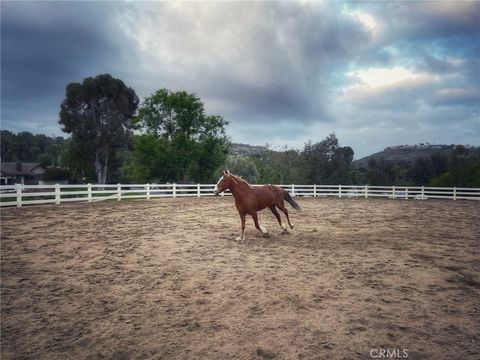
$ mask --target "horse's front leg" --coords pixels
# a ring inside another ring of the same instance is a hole
[[[246,214],[244,213],[240,213],[239,211],[239,213],[241,220],[241,236],[236,239],[238,241],[244,241],[245,239],[245,220]]]
[[[260,226],[258,222],[258,218],[256,210],[251,213],[251,215],[254,221],[256,228],[260,231],[261,231],[264,237],[269,237],[268,232],[266,228]]]

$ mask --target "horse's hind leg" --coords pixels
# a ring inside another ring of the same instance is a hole
[[[279,224],[283,230],[283,233],[287,233],[287,227],[283,225],[281,219],[280,215],[277,210],[276,207],[276,205],[271,205],[269,207],[271,211],[277,219]]]
[[[282,203],[280,207],[280,205],[277,205],[280,209],[285,215],[287,219],[289,225],[292,230],[294,228],[291,222],[290,221],[288,211]]]
[[[256,228],[260,231],[261,231],[264,237],[269,237],[267,229],[260,226],[258,222],[258,219],[257,212],[252,212],[252,214],[251,215],[254,221]]]

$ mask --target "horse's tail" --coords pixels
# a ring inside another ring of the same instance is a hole
[[[293,208],[297,210],[301,210],[300,206],[292,199],[289,193],[285,190],[283,190],[284,200],[286,200]]]

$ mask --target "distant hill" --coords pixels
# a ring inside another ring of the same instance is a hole
[[[360,167],[367,167],[369,159],[382,160],[389,162],[395,162],[414,163],[417,158],[422,157],[428,157],[433,154],[438,152],[449,156],[459,145],[435,145],[419,143],[421,144],[393,146],[388,147],[381,151],[362,158],[358,160],[353,161],[353,165]],[[254,156],[266,150],[265,146],[252,145],[239,143],[231,143],[230,154],[237,156]],[[480,147],[475,147],[467,145],[460,145],[465,147],[470,154],[476,154],[480,156]]]
[[[230,152],[232,155],[241,156],[253,156],[258,154],[267,149],[266,148],[265,146],[257,146],[245,144],[237,143],[233,143],[231,146]]]
[[[459,145],[433,145],[420,143],[422,144],[410,145],[405,145],[388,147],[381,151],[354,161],[354,165],[366,167],[370,159],[380,160],[382,159],[388,162],[400,162],[413,163],[417,158],[431,155],[438,152],[447,155],[451,154]],[[480,147],[474,147],[466,145],[462,145],[471,153],[475,153],[480,155]]]

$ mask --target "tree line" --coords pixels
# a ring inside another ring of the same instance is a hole
[[[389,161],[382,159],[369,159],[367,167],[359,167],[355,174],[356,182],[366,182],[372,185],[402,185],[464,187],[480,187],[480,155],[477,151],[473,151],[459,144],[452,152],[448,153],[436,152],[428,156],[421,156],[416,158],[413,162],[399,161]]]
[[[259,153],[249,157],[236,157],[230,155],[225,165],[233,172],[241,175],[251,182],[282,184],[327,184],[350,183],[349,175],[354,153],[350,146],[340,146],[337,136],[332,133],[318,143],[307,142],[302,150],[290,149],[286,147],[279,151],[275,151],[268,147]]]
[[[478,151],[472,151],[463,146],[459,145],[450,153],[436,152],[428,156],[419,156],[414,161],[392,160],[387,160],[381,157],[377,158],[371,158],[365,166],[353,161],[353,150],[347,146],[341,147],[335,134],[330,134],[327,138],[316,144],[308,142],[302,150],[289,149],[285,148],[281,151],[273,151],[269,149],[254,155],[245,157],[231,156],[227,158],[228,167],[253,182],[285,184],[307,184],[380,185],[417,186],[480,187],[480,155]]]
[[[0,144],[1,148],[1,160],[4,162],[35,162],[40,163],[44,166],[58,166],[61,161],[61,156],[65,140],[63,137],[57,137],[40,134],[38,135],[34,135],[26,131],[16,134],[7,130],[1,130],[1,140]]]
[[[353,161],[354,151],[350,146],[341,146],[334,132],[319,142],[307,142],[301,150],[286,147],[277,152],[267,145],[264,150],[249,156],[235,156],[230,153],[230,140],[226,135],[227,122],[222,116],[206,114],[202,101],[196,94],[165,89],[159,89],[140,102],[134,90],[107,73],[84,79],[83,83],[71,83],[66,86],[66,97],[60,105],[59,122],[64,132],[71,136],[67,139],[23,132],[16,134],[6,130],[1,131],[1,160],[7,162],[13,161],[38,162],[49,168],[47,177],[82,182],[110,183],[123,182],[143,183],[148,182],[215,182],[221,169],[228,169],[242,176],[252,183],[301,184],[340,184],[466,186],[480,186],[480,157],[461,147],[449,156],[437,154],[417,159],[414,163],[398,162],[371,159],[366,166],[359,166]]]

